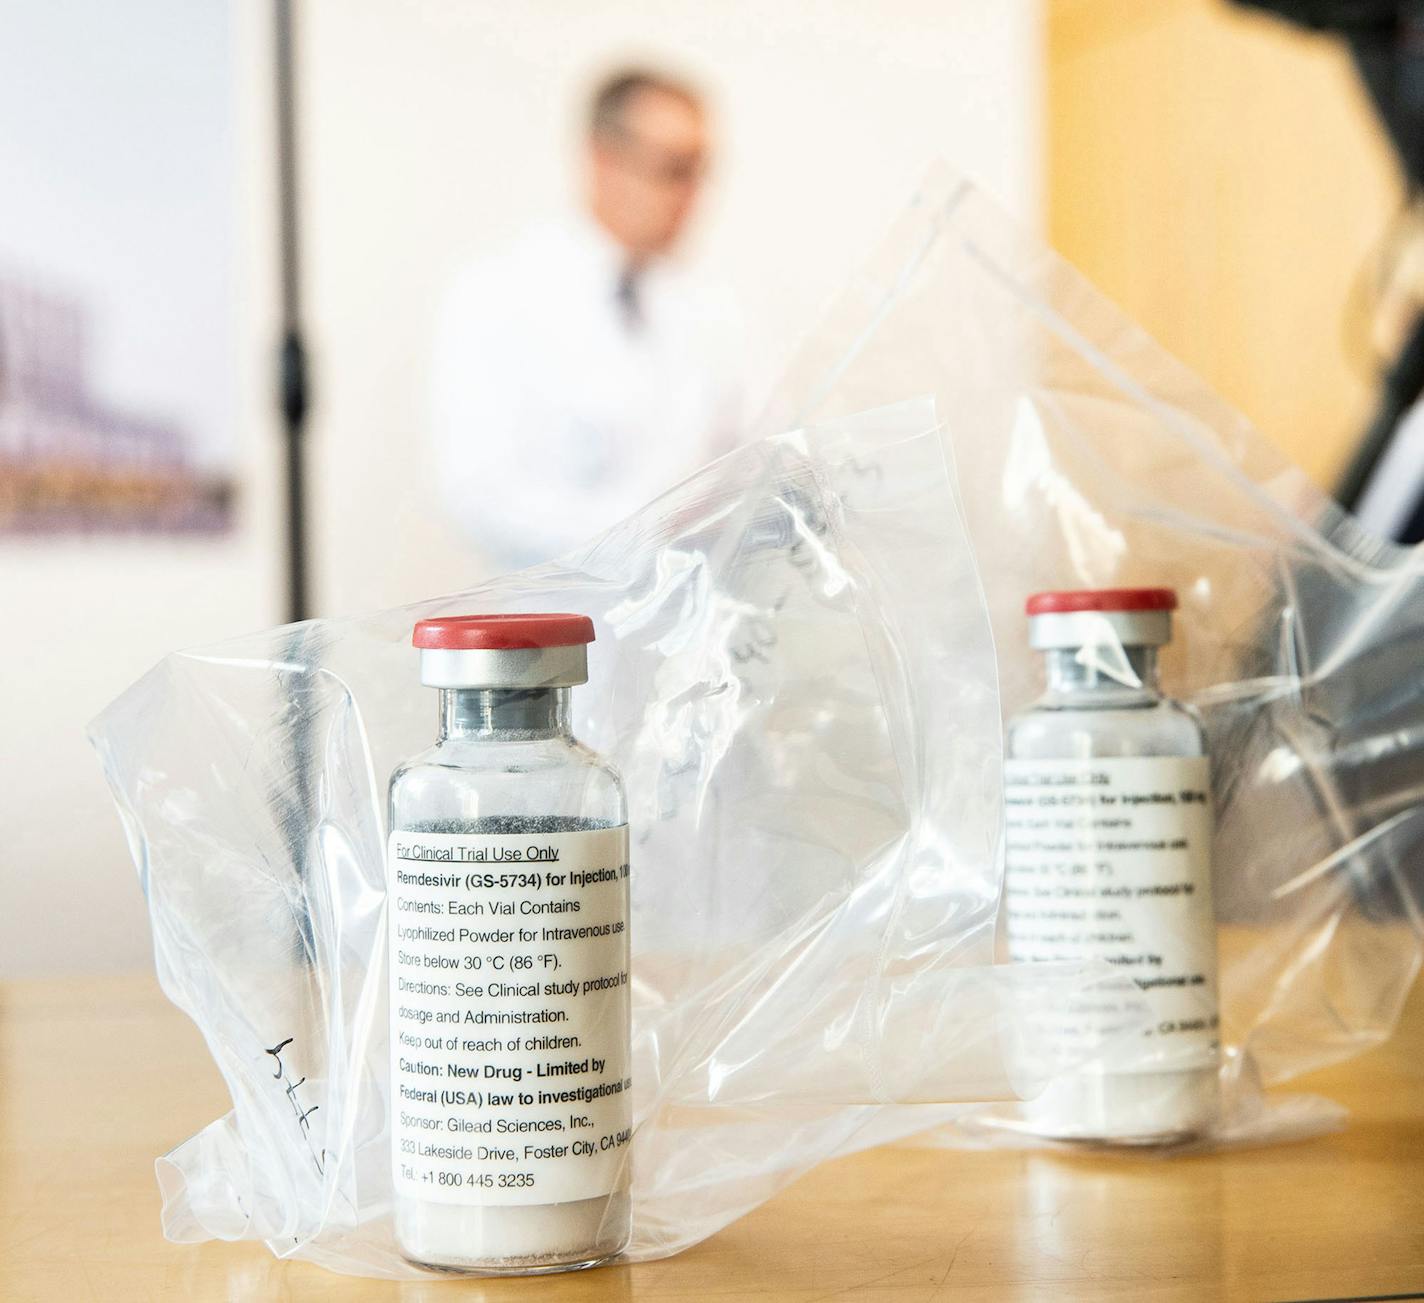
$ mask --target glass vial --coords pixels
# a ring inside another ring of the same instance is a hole
[[[570,720],[570,689],[587,681],[586,645],[595,638],[591,620],[576,614],[470,616],[425,620],[414,626],[423,683],[439,690],[439,731],[435,745],[399,766],[390,782],[388,868],[392,1156],[397,1240],[412,1262],[452,1271],[522,1274],[592,1267],[620,1253],[629,1238],[631,1102],[627,815],[621,779],[611,765],[573,737]]]
[[[1192,712],[1160,692],[1157,649],[1169,642],[1176,595],[1170,588],[1038,593],[1027,601],[1030,645],[1045,654],[1046,693],[1009,724],[1005,778],[1005,916],[1009,955],[1016,962],[1103,959],[1136,980],[1150,1005],[1154,1023],[1141,1039],[1124,1035],[1091,1058],[1086,1068],[1058,1078],[1024,1109],[1030,1129],[1054,1138],[1128,1144],[1164,1144],[1188,1140],[1210,1126],[1217,1109],[1218,1032],[1216,922],[1212,904],[1210,780],[1202,729]],[[1110,1020],[1112,1007],[1085,1003],[1048,1032],[1064,1051],[1082,1050],[1071,1041]]]

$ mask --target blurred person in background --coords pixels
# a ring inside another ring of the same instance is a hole
[[[698,283],[672,260],[703,185],[710,149],[708,114],[699,96],[685,84],[661,73],[631,69],[607,78],[591,99],[583,153],[582,204],[578,210],[527,231],[511,248],[462,271],[449,293],[438,329],[434,370],[434,424],[438,471],[446,505],[476,549],[503,570],[554,558],[635,510],[735,443],[741,419],[740,330],[728,296]]]

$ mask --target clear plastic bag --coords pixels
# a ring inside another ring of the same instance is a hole
[[[1214,890],[1221,927],[1222,1113],[1206,1144],[1284,1138],[1339,1124],[1341,1110],[1324,1100],[1270,1096],[1266,1089],[1371,1048],[1389,1035],[1420,964],[1424,852],[1424,554],[1371,539],[1247,424],[1058,258],[1024,237],[973,187],[939,171],[796,363],[765,420],[768,426],[830,419],[911,392],[935,397],[955,464],[966,524],[987,598],[1005,718],[1017,713],[1040,691],[1038,658],[1025,643],[1024,598],[1040,590],[1167,584],[1183,601],[1163,670],[1167,690],[1192,704],[1205,724],[1215,800]],[[956,1132],[960,1142],[1009,1137],[1015,1109],[989,1109]],[[1102,646],[1101,658],[1122,660],[1122,648]]]
[[[932,405],[915,399],[749,446],[716,464],[572,558],[434,602],[353,621],[317,621],[169,657],[96,720],[92,733],[123,816],[149,904],[162,987],[200,1026],[231,1092],[233,1111],[159,1162],[166,1232],[172,1239],[263,1238],[277,1252],[368,1275],[416,1275],[392,1241],[385,945],[385,781],[397,763],[429,742],[436,704],[418,682],[410,627],[418,617],[475,610],[575,610],[595,617],[590,683],[576,695],[577,734],[619,766],[629,794],[632,836],[634,1061],[633,1258],[666,1255],[707,1236],[828,1155],[923,1129],[976,1101],[1030,1096],[1070,1060],[1036,1043],[1030,1029],[1084,991],[1098,991],[1115,1009],[1100,1029],[1107,1040],[1140,1032],[1147,1013],[1133,986],[1098,963],[1038,973],[994,965],[999,712],[983,597],[955,506]]]
[[[391,1238],[384,948],[384,780],[428,739],[433,706],[416,685],[408,634],[416,617],[469,610],[570,609],[591,613],[600,628],[577,731],[624,772],[634,839],[634,1258],[668,1254],[708,1236],[832,1153],[937,1128],[955,1144],[1017,1142],[1013,1106],[1055,1078],[1141,1045],[1152,1014],[1132,983],[1103,964],[998,965],[1002,724],[1036,693],[1037,666],[1023,639],[1022,600],[1035,589],[1171,584],[1184,602],[1164,679],[1201,714],[1213,760],[1215,895],[1221,920],[1222,1111],[1207,1143],[1261,1142],[1337,1124],[1334,1106],[1269,1089],[1387,1037],[1421,958],[1424,567],[1417,556],[1366,539],[1248,427],[1053,257],[1023,240],[967,185],[936,177],[799,361],[764,422],[768,437],[719,462],[571,558],[457,596],[363,619],[310,623],[167,659],[93,726],[149,901],[160,980],[202,1030],[232,1093],[233,1111],[159,1162],[171,1238],[264,1238],[276,1252],[372,1275],[412,1275]],[[1088,1006],[1104,1016],[1075,1047],[1038,1033]]]

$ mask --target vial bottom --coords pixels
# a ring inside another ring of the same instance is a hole
[[[607,1196],[550,1205],[472,1206],[413,1200],[397,1200],[394,1231],[402,1254],[416,1265],[446,1272],[485,1275],[527,1275],[579,1270],[604,1264],[624,1250],[630,1235],[630,1197],[626,1191]]]
[[[1215,1125],[1219,1111],[1218,1072],[1213,1068],[1189,1072],[1126,1073],[1083,1073],[1055,1079],[1040,1096],[1022,1106],[1023,1129],[1048,1139],[1117,1145],[1174,1145],[1201,1137]]]

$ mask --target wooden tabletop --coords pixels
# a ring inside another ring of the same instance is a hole
[[[673,1260],[543,1279],[396,1284],[340,1277],[303,1263],[278,1263],[258,1244],[170,1245],[161,1238],[152,1159],[227,1110],[223,1087],[194,1029],[161,998],[150,978],[0,984],[0,1299],[5,1300],[420,1300],[638,1300],[642,1303],[753,1299],[902,1301],[1016,1299],[1317,1299],[1424,1292],[1424,1003],[1417,988],[1401,1031],[1390,1045],[1302,1084],[1350,1106],[1353,1120],[1342,1133],[1272,1148],[1172,1159],[1073,1154],[882,1149],[827,1164],[742,1221]]]

